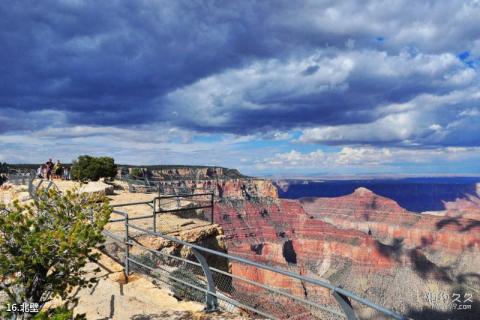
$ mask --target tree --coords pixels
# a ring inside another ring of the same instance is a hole
[[[106,197],[96,196],[95,197],[68,191],[64,195],[54,190],[45,191],[40,190],[37,199],[32,204],[21,204],[15,202],[9,207],[2,205],[0,209],[0,292],[6,294],[9,304],[38,303],[41,310],[47,301],[60,297],[64,302],[63,306],[54,310],[55,315],[69,313],[69,307],[76,299],[70,294],[74,288],[91,286],[95,279],[87,280],[83,268],[88,261],[96,261],[100,255],[93,250],[97,245],[103,242],[103,237],[101,233],[110,216],[111,210]],[[0,305],[0,317],[5,318],[14,316],[13,314],[1,309],[4,305]],[[16,319],[29,319],[35,315],[18,313]],[[45,315],[45,311],[37,316]]]
[[[132,168],[131,171],[131,176],[136,177],[143,177],[143,173],[144,174],[142,169],[140,168]]]
[[[9,165],[6,163],[1,163],[0,161],[0,174],[3,173],[8,173]]]
[[[84,181],[89,180],[96,181],[102,177],[114,178],[117,173],[117,167],[114,162],[114,159],[110,157],[94,157],[86,155],[83,155],[73,162],[71,170],[72,179]]]

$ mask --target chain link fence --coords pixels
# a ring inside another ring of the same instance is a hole
[[[187,219],[200,213],[195,210],[208,210],[202,213],[205,222],[212,223],[209,212],[213,213],[213,196],[209,194],[201,194],[193,202],[191,195],[158,197],[150,202],[123,204],[115,206],[110,224],[118,223],[124,228],[113,230],[107,227],[104,233],[107,240],[103,251],[123,264],[126,275],[135,272],[149,276],[162,286],[170,289],[176,298],[201,302],[205,304],[205,312],[220,310],[238,313],[257,319],[357,319],[354,310],[359,310],[355,306],[372,309],[375,319],[407,319],[402,316],[322,280],[305,277],[289,271],[228,254],[226,250],[216,247],[214,251],[211,246],[203,246],[180,239],[177,235],[168,234],[168,224],[164,223],[165,214],[175,214]],[[151,213],[139,216],[130,217],[127,208],[132,206],[148,206]],[[291,288],[307,288],[315,295],[300,294]]]

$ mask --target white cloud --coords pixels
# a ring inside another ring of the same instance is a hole
[[[394,104],[388,105],[378,110],[380,117],[371,123],[316,127],[305,129],[299,141],[305,143],[315,143],[350,144],[354,143],[365,144],[388,144],[408,146],[413,145],[445,145],[456,146],[478,144],[476,137],[480,136],[480,126],[472,125],[474,117],[480,114],[480,96],[476,90],[469,89],[461,91],[455,91],[449,94],[441,96],[431,95],[423,95],[401,104]]]
[[[416,130],[409,128],[408,118],[423,118],[415,114],[387,114],[401,111],[427,109],[422,104],[438,104],[459,95],[456,91],[461,88],[468,92],[477,91],[478,87],[470,87],[477,74],[474,70],[468,68],[454,55],[449,53],[433,54],[413,54],[406,49],[395,55],[382,51],[360,49],[356,51],[317,50],[313,55],[292,57],[286,61],[275,59],[261,61],[205,78],[169,93],[163,101],[160,112],[169,118],[173,113],[172,121],[180,121],[203,130],[243,131],[245,135],[249,129],[255,132],[273,126],[307,126],[334,123],[335,127],[319,130],[323,134],[335,136],[345,123],[366,122],[364,118],[380,122],[378,126],[391,126],[398,122],[401,132],[396,132],[394,127],[382,140],[401,139]],[[458,99],[460,103],[469,97],[465,94]],[[399,102],[391,100],[401,100],[410,97],[411,101]]]
[[[350,166],[370,167],[390,165],[409,164],[421,164],[438,163],[439,161],[452,162],[456,162],[468,159],[480,159],[480,147],[472,147],[468,148],[456,147],[428,149],[381,148],[371,147],[347,147],[342,148],[336,152],[325,152],[321,150],[306,153],[302,153],[294,150],[284,153],[279,153],[272,157],[266,158],[258,162],[257,166],[261,168],[275,167],[279,167],[303,169],[323,169],[346,168]]]

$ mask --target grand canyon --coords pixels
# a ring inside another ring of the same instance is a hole
[[[268,180],[245,177],[238,173],[227,175],[224,168],[208,169],[173,169],[161,172],[153,170],[151,175],[168,185],[198,193],[208,189],[216,194],[214,221],[221,229],[210,233],[213,238],[221,236],[221,247],[228,253],[266,264],[279,267],[310,277],[324,279],[414,319],[475,319],[478,314],[478,291],[480,287],[480,276],[478,272],[480,264],[480,201],[478,184],[474,193],[454,201],[445,202],[443,210],[418,213],[404,209],[394,200],[378,195],[364,187],[359,187],[350,194],[336,197],[309,197],[297,199],[278,198],[278,190],[274,183]],[[335,303],[327,290],[320,290],[302,282],[232,262],[229,267],[234,274],[314,300],[326,305]],[[455,293],[472,300],[471,310],[452,310],[452,297]],[[238,284],[236,289],[254,296],[265,305],[272,303],[272,298],[260,291]],[[361,319],[382,319],[380,315],[353,303],[354,307]],[[287,318],[286,311],[272,306],[270,311],[276,311],[278,316]]]

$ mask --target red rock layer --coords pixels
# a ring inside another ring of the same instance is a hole
[[[269,202],[255,203],[248,201],[232,201],[228,203],[221,203],[215,207],[215,221],[222,225],[227,243],[229,253],[240,256],[269,265],[273,265],[318,278],[324,273],[331,269],[340,269],[347,263],[363,267],[368,272],[379,272],[394,267],[393,259],[383,254],[375,244],[375,239],[359,231],[339,229],[320,220],[312,219],[307,215],[298,201],[292,200],[278,200]],[[306,288],[299,281],[274,273],[240,264],[233,263],[232,268],[233,273],[274,287],[287,289],[291,293],[304,296]],[[323,296],[326,291],[309,285],[309,294],[318,294]],[[293,257],[286,257],[285,248],[287,241],[291,244]]]
[[[451,216],[440,216],[428,214],[418,214],[409,212],[402,208],[393,200],[379,196],[364,188],[359,188],[353,194],[335,198],[319,198],[303,199],[301,203],[310,216],[330,223],[344,229],[355,229],[371,235],[376,238],[388,241],[395,239],[403,239],[401,244],[409,248],[427,247],[431,249],[459,253],[468,248],[472,247],[479,248],[480,244],[480,224],[477,220],[469,219],[459,215]],[[475,212],[467,206],[463,206],[464,211],[471,212],[473,217]]]
[[[428,306],[411,293],[412,288],[417,288],[419,297],[424,295],[423,291],[433,280],[440,290],[451,290],[454,283],[474,271],[480,243],[480,226],[477,220],[416,214],[404,210],[393,200],[378,196],[366,189],[361,188],[351,195],[329,199],[305,199],[301,201],[268,198],[230,199],[226,197],[215,206],[215,221],[223,227],[228,253],[289,270],[309,277],[326,279],[385,306],[406,312],[408,305],[418,308]],[[233,262],[231,266],[233,274],[330,306],[337,306],[328,290],[268,271]],[[265,291],[235,279],[232,283],[238,294],[244,294],[259,302],[265,300],[264,305],[269,306]],[[286,318],[289,311],[302,307],[296,304],[284,312],[279,309],[276,314],[279,318]],[[454,265],[446,266],[443,261],[446,252],[453,256]],[[306,318],[315,319],[305,311]],[[479,285],[472,281],[471,286]]]
[[[196,193],[213,192],[217,198],[249,199],[261,197],[262,198],[278,198],[278,193],[276,187],[268,180],[248,178],[239,178],[237,179],[212,179],[194,180],[184,179],[176,181],[171,181],[167,180],[158,182],[165,193],[174,193],[174,190],[181,190]]]

